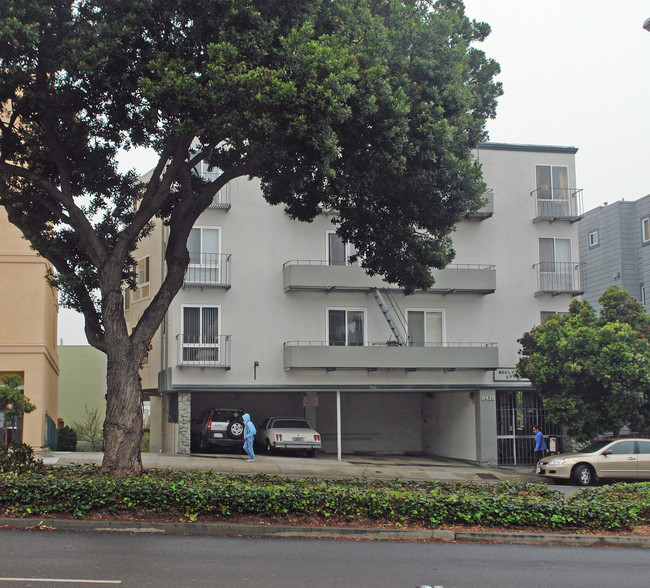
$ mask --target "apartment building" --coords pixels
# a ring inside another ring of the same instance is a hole
[[[47,284],[45,277],[51,266],[46,260],[35,253],[16,227],[9,223],[4,207],[0,206],[0,377],[9,374],[17,374],[23,379],[23,392],[36,407],[35,411],[7,423],[10,442],[24,442],[39,450],[49,443],[54,446],[57,411],[57,399],[59,367],[56,342],[58,305],[56,291]],[[4,414],[0,411],[0,428],[4,428]]]
[[[430,454],[488,464],[532,461],[532,424],[543,424],[543,411],[532,385],[515,377],[519,337],[550,314],[567,311],[570,299],[582,293],[582,266],[578,260],[577,223],[581,215],[581,192],[575,188],[575,148],[487,143],[476,151],[488,188],[485,207],[459,224],[453,236],[456,258],[450,266],[436,272],[433,288],[407,296],[377,276],[371,277],[348,259],[352,248],[337,237],[328,211],[309,224],[292,221],[281,208],[267,205],[256,182],[240,179],[230,182],[198,220],[188,243],[191,259],[183,287],[174,300],[141,370],[143,387],[151,399],[151,450],[189,453],[191,423],[207,407],[246,408],[256,423],[275,415],[306,416],[323,436],[323,450],[330,453],[372,452]],[[137,255],[138,287],[127,296],[126,318],[133,326],[163,277],[164,227],[160,226],[140,245]]]
[[[650,194],[635,201],[618,201],[598,207],[586,212],[580,225],[579,238],[580,259],[585,263],[586,279],[583,298],[591,303],[596,309],[600,308],[598,300],[609,286],[615,285],[627,291],[647,308],[646,285],[650,287]]]

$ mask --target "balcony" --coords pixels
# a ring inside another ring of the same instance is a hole
[[[308,260],[290,260],[283,265],[284,292],[296,290],[329,291],[369,291],[375,288],[386,289],[397,288],[387,283],[379,276],[369,276],[362,267],[355,265],[332,265],[326,261]],[[496,291],[496,270],[494,265],[468,264],[452,264],[441,270],[433,270],[435,282],[428,292],[447,294],[457,293],[488,294]]]
[[[176,336],[177,346],[177,366],[182,367],[218,368],[229,370],[231,366],[230,361],[230,351],[231,335],[221,335],[179,334]]]
[[[578,262],[542,262],[532,266],[537,271],[537,290],[534,296],[539,296],[549,294],[553,296],[565,294],[573,296],[581,295],[584,291],[584,263]]]
[[[319,341],[291,341],[284,343],[284,367],[286,371],[294,369],[325,369],[329,371],[342,369],[347,370],[353,369],[370,371],[392,369],[402,369],[407,371],[441,369],[449,371],[460,369],[470,369],[491,370],[499,367],[497,343],[466,342],[421,346],[399,346],[389,342],[367,342],[363,345],[353,346],[331,345],[327,342]]]
[[[230,275],[231,254],[201,253],[203,254],[190,254],[190,263],[185,273],[183,287],[200,287],[223,288],[227,289],[231,288]]]
[[[225,210],[230,210],[231,206],[231,192],[230,185],[226,184],[223,188],[216,193],[211,204],[208,207],[208,209]]]
[[[530,193],[535,198],[536,208],[533,222],[540,222],[545,221],[549,222],[560,221],[576,222],[582,218],[583,211],[582,202],[582,190],[570,188],[540,188]]]
[[[469,213],[466,217],[469,220],[483,220],[492,217],[494,214],[494,196],[493,189],[488,189],[483,193],[482,197],[486,202],[483,207],[474,212]]]

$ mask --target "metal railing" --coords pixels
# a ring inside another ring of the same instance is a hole
[[[574,220],[578,218],[583,214],[582,200],[582,189],[568,188],[539,188],[531,192],[536,201],[536,217],[542,219],[565,219]]]
[[[216,193],[211,203],[208,207],[208,209],[218,209],[229,210],[231,207],[231,191],[230,186],[227,184]]]
[[[231,284],[230,279],[230,274],[231,254],[203,253],[200,254],[190,253],[190,261],[184,277],[184,285],[186,286],[230,288]]]
[[[568,293],[576,295],[584,291],[584,268],[585,264],[582,262],[541,262],[533,265],[533,269],[537,271],[537,292],[558,293]]]
[[[177,366],[212,367],[230,369],[230,351],[231,335],[191,334],[179,334],[176,336],[177,344]]]
[[[386,347],[399,347],[398,341],[392,340],[370,341],[351,342],[309,341],[290,341],[284,342],[284,347],[325,347],[336,346],[365,347],[375,347],[379,346]],[[407,346],[412,347],[445,348],[474,348],[497,347],[497,342],[444,342],[414,343],[410,342]]]
[[[283,264],[283,267],[294,265],[320,266],[343,265],[359,265],[357,264],[348,264],[333,262],[326,260],[289,260]],[[493,264],[449,264],[442,269],[463,269],[486,270],[493,270],[496,266]]]

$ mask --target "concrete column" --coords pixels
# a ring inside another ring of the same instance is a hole
[[[190,454],[191,403],[191,393],[184,391],[182,392],[178,392],[178,454]]]
[[[486,389],[484,390],[475,390],[474,395],[476,426],[476,448],[477,462],[483,465],[498,465],[497,437],[496,408],[496,390],[492,389]]]

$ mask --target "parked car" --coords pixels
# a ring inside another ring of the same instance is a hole
[[[650,439],[633,439],[632,438],[599,441],[592,444],[578,452],[547,456],[539,461],[536,468],[537,475],[552,479],[559,484],[567,483],[571,479],[576,485],[587,486],[601,480],[623,480],[628,481],[644,479],[650,479]]]
[[[192,421],[191,430],[191,451],[205,451],[211,448],[218,449],[243,450],[243,443],[244,425],[242,417],[244,409],[209,408],[203,412],[200,418]]]
[[[305,450],[308,456],[314,457],[316,450],[320,450],[322,446],[320,433],[314,430],[306,419],[295,417],[269,417],[258,428],[256,442],[270,455],[280,451],[286,451]]]

